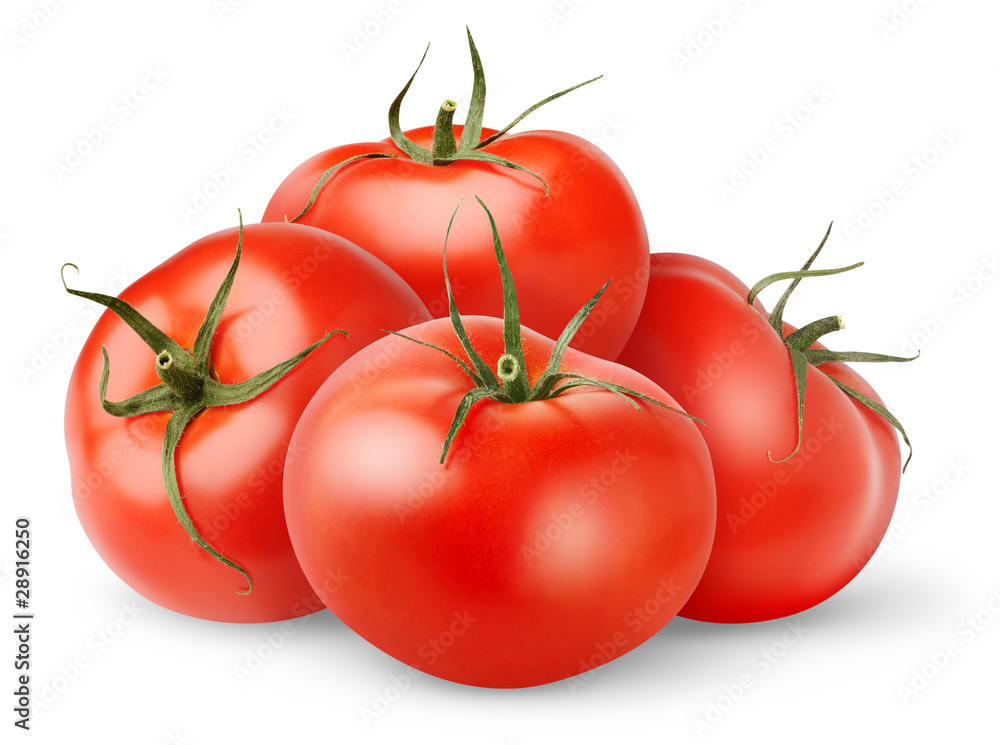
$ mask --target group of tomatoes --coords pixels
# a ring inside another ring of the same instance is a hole
[[[75,506],[89,539],[110,568],[141,595],[176,612],[218,621],[267,623],[329,608],[361,637],[410,666],[464,684],[497,687],[536,686],[582,673],[630,651],[678,615],[708,622],[757,622],[803,611],[837,592],[863,567],[888,527],[901,477],[900,424],[848,362],[896,360],[882,355],[827,350],[817,340],[841,325],[836,316],[795,329],[781,319],[789,295],[802,279],[845,271],[812,269],[819,248],[800,270],[771,275],[751,289],[722,267],[692,255],[650,253],[642,214],[625,176],[599,148],[566,132],[483,129],[484,79],[479,54],[469,36],[475,83],[465,126],[453,125],[454,101],[443,102],[435,125],[402,132],[398,113],[409,82],[390,107],[390,139],[334,147],[302,163],[279,186],[260,221],[200,238],[127,288],[118,298],[66,288],[107,307],[84,346],[69,384],[65,421]],[[790,284],[770,315],[755,295],[779,280]]]

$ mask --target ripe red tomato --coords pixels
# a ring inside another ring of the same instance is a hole
[[[246,568],[254,583],[250,594],[244,577],[199,547],[180,524],[168,499],[161,462],[169,411],[121,418],[103,411],[99,393],[105,347],[111,365],[106,398],[115,401],[128,398],[161,382],[154,369],[158,356],[118,315],[106,310],[85,343],[70,380],[65,419],[74,504],[86,534],[109,567],[138,593],[161,606],[192,616],[225,621],[271,621],[308,614],[322,607],[297,565],[284,523],[281,486],[285,462],[294,462],[299,452],[288,446],[293,427],[313,393],[338,364],[388,330],[430,318],[417,296],[382,262],[342,238],[306,225],[265,224],[245,226],[241,260],[207,358],[215,380],[225,384],[241,382],[295,355],[338,327],[351,334],[333,336],[269,389],[247,403],[206,409],[185,428],[175,453],[178,482],[186,510],[200,536],[230,560]],[[195,341],[212,299],[234,261],[238,240],[238,228],[217,232],[190,245],[124,290],[120,296],[187,351],[199,348]]]
[[[325,182],[311,207],[297,221],[326,229],[348,238],[385,261],[414,289],[436,318],[448,315],[441,266],[442,230],[459,199],[477,195],[493,208],[513,273],[518,277],[523,324],[555,339],[568,319],[609,279],[613,283],[573,342],[573,347],[613,360],[625,344],[639,314],[647,282],[649,249],[645,225],[636,199],[622,172],[602,150],[578,136],[556,131],[508,132],[481,148],[477,145],[497,133],[481,126],[485,87],[476,88],[465,127],[439,120],[437,130],[459,143],[459,155],[420,163],[420,148],[428,160],[435,149],[435,126],[395,133],[391,139],[338,146],[317,155],[297,167],[276,190],[263,216],[264,221],[296,220],[328,170],[351,158],[379,152],[395,157],[359,159],[337,167]],[[485,215],[471,210],[457,216],[451,234],[449,251],[454,295],[465,313],[501,316],[504,302],[495,275]],[[512,169],[511,163],[534,173]],[[395,103],[396,122],[401,97]],[[479,60],[470,39],[474,59]]]
[[[702,581],[680,614],[691,619],[720,622],[745,622],[772,619],[799,612],[825,600],[846,585],[863,568],[889,525],[900,482],[900,450],[893,424],[840,389],[838,379],[881,406],[877,393],[852,369],[840,361],[806,365],[804,411],[799,448],[797,393],[789,349],[773,327],[760,301],[747,302],[749,289],[728,271],[711,261],[683,254],[653,254],[648,295],[636,329],[618,361],[646,375],[673,394],[688,412],[706,421],[701,431],[711,452],[718,495],[718,521],[712,553]],[[782,322],[784,337],[796,329]]]
[[[584,306],[557,343],[519,325],[513,283],[496,241],[506,299],[504,320],[477,316],[434,320],[372,344],[336,370],[303,412],[290,446],[302,454],[285,467],[285,507],[289,532],[304,572],[315,587],[332,575],[344,580],[325,602],[349,626],[380,649],[411,666],[449,680],[478,686],[519,687],[543,684],[588,671],[635,648],[665,625],[689,597],[702,573],[715,525],[714,489],[708,452],[695,424],[680,413],[642,399],[643,395],[669,406],[673,400],[646,379],[625,367],[570,349],[561,358],[572,329],[587,314]],[[597,380],[615,385],[614,391],[596,389]],[[623,400],[622,391],[641,400]]]

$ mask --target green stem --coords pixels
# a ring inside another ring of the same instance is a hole
[[[824,335],[844,328],[841,316],[830,316],[811,323],[791,333],[786,337],[785,342],[789,347],[803,352],[809,349]]]
[[[439,165],[449,163],[457,151],[457,147],[453,127],[453,119],[457,104],[451,100],[446,100],[441,104],[434,129],[434,134],[432,154],[432,164]]]
[[[497,368],[497,376],[501,380],[504,392],[515,403],[522,403],[528,400],[529,389],[523,363],[523,354],[520,360],[512,354],[506,352],[498,359]]]
[[[162,351],[156,358],[155,366],[157,375],[170,390],[181,400],[187,402],[197,401],[201,394],[204,387],[204,379],[191,357],[184,355],[176,357],[168,351]]]

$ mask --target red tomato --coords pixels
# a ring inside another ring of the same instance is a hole
[[[497,133],[480,125],[485,87],[475,88],[466,126],[452,126],[448,117],[437,126],[442,133],[453,132],[460,149],[451,161],[419,162],[403,150],[413,145],[433,152],[435,126],[397,133],[396,138],[338,146],[317,155],[297,167],[276,190],[263,216],[264,221],[296,220],[340,234],[381,258],[412,286],[436,318],[448,315],[441,265],[443,228],[460,198],[478,196],[493,208],[513,273],[519,278],[519,294],[523,324],[555,339],[567,321],[609,278],[613,283],[573,342],[573,347],[613,360],[625,344],[639,314],[647,282],[649,249],[645,225],[636,199],[622,172],[602,150],[577,136],[557,131],[531,131],[504,135],[482,147],[470,148]],[[501,316],[504,304],[497,284],[485,215],[467,210],[454,221],[449,247],[453,293],[465,313]],[[326,172],[349,158],[379,152],[396,157],[357,160],[339,166],[326,181],[309,211],[297,219]],[[464,157],[461,143],[463,135],[472,139]],[[467,157],[502,159],[506,166]],[[395,120],[398,124],[398,106],[405,89],[396,102]],[[512,163],[534,174],[511,168]],[[479,58],[469,39],[475,61]]]
[[[618,361],[646,375],[677,397],[686,411],[706,421],[701,431],[711,452],[718,494],[718,521],[712,553],[704,577],[680,615],[690,618],[718,622],[743,622],[773,619],[802,611],[826,599],[846,585],[863,568],[889,525],[900,482],[900,450],[893,424],[842,391],[828,376],[833,376],[879,404],[877,393],[852,369],[840,361],[807,366],[801,446],[792,458],[776,463],[795,451],[798,439],[797,396],[789,349],[770,324],[761,302],[747,303],[748,288],[728,271],[708,260],[682,254],[653,254],[648,295],[636,329]],[[795,329],[783,323],[785,337]]]
[[[711,464],[697,425],[676,412],[638,400],[638,412],[617,394],[582,386],[550,399],[507,404],[487,399],[474,403],[441,465],[438,461],[458,403],[472,386],[462,368],[439,351],[395,337],[379,340],[342,365],[319,390],[301,417],[290,446],[302,454],[285,467],[285,507],[290,536],[306,576],[316,586],[333,576],[346,578],[326,604],[349,626],[380,649],[408,665],[449,680],[480,686],[518,687],[542,684],[579,674],[626,653],[657,632],[685,602],[700,577],[709,552],[715,519]],[[569,349],[561,368],[623,385],[671,404],[667,394],[630,369]],[[468,334],[485,363],[494,370],[504,350],[504,323],[496,318],[466,317]],[[439,319],[403,332],[468,360],[448,320]],[[543,372],[555,343],[522,327],[527,376],[534,383]]]
[[[385,261],[411,285],[436,318],[448,315],[441,268],[442,228],[460,198],[478,196],[493,209],[513,273],[518,277],[523,323],[554,339],[567,321],[607,279],[614,281],[575,340],[574,347],[611,360],[625,344],[639,314],[647,283],[649,248],[644,223],[636,199],[620,170],[595,146],[574,135],[548,130],[505,135],[485,149],[537,172],[550,184],[550,195],[533,176],[489,163],[462,161],[443,166],[426,165],[405,159],[359,160],[342,167],[324,187],[316,203],[299,222],[324,228],[348,238]],[[456,217],[449,243],[449,262],[455,297],[466,313],[501,316],[503,297],[496,281],[485,215],[470,210]],[[361,143],[333,148],[303,163],[288,176],[271,199],[262,219],[279,221],[297,214],[306,203],[315,184],[329,167],[354,155],[376,151],[403,154],[389,139],[376,143]],[[406,133],[420,145],[430,146],[433,128],[426,127]]]
[[[347,329],[351,337],[333,336],[267,391],[247,403],[207,409],[186,427],[176,452],[178,480],[184,504],[199,534],[228,558],[246,568],[254,583],[250,594],[245,578],[198,547],[180,524],[169,503],[160,468],[168,411],[121,419],[103,410],[98,395],[105,347],[111,364],[106,398],[118,402],[160,383],[153,366],[157,355],[112,311],[104,312],[84,346],[69,384],[65,421],[75,507],[86,534],[109,567],[139,594],[162,606],[192,616],[222,621],[271,621],[308,614],[322,607],[298,566],[284,525],[281,486],[286,459],[293,463],[299,451],[287,447],[294,425],[313,393],[337,365],[383,333],[430,317],[416,295],[383,263],[344,239],[311,227],[281,224],[245,226],[241,261],[210,350],[210,368],[220,383],[241,382],[296,354],[337,328]],[[120,296],[181,346],[192,350],[203,319],[236,254],[238,229],[217,232],[190,245],[131,285]]]

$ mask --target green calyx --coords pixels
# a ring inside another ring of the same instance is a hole
[[[481,60],[470,31],[466,27],[473,67],[473,89],[469,109],[460,139],[456,142],[452,121],[457,106],[454,101],[447,100],[441,105],[436,119],[432,150],[420,146],[407,137],[400,126],[400,111],[402,103],[424,60],[429,49],[428,45],[415,71],[389,107],[388,115],[390,134],[395,145],[412,161],[428,165],[445,166],[458,161],[480,161],[524,172],[539,180],[544,187],[546,196],[549,192],[548,185],[540,175],[513,162],[482,149],[509,131],[529,114],[544,105],[574,90],[597,80],[602,76],[590,79],[547,97],[527,109],[502,129],[486,138],[482,137],[484,111],[486,96],[486,82]],[[318,196],[335,171],[355,160],[402,157],[391,153],[373,152],[354,156],[334,165],[323,174],[315,186],[305,207],[289,222],[295,222],[303,218],[313,206]]]
[[[794,457],[800,450],[802,442],[805,390],[808,365],[818,366],[830,362],[906,362],[914,360],[917,356],[906,358],[865,352],[839,351],[812,348],[824,334],[844,328],[841,316],[832,316],[818,320],[786,335],[783,330],[783,314],[790,296],[803,278],[839,274],[862,266],[863,262],[839,268],[824,270],[810,269],[826,242],[832,229],[832,222],[819,245],[800,270],[777,273],[764,278],[750,290],[746,301],[751,305],[762,290],[774,283],[789,279],[793,280],[777,302],[769,318],[769,323],[788,348],[795,381],[797,401],[798,439],[794,449],[788,456],[776,461],[767,453],[772,463],[783,463]],[[903,473],[912,457],[912,446],[901,423],[881,404],[851,387],[821,368],[817,367],[846,394],[881,416],[899,431],[910,452],[903,466]]]
[[[639,411],[635,398],[662,407],[703,424],[701,420],[644,394],[612,383],[561,370],[562,359],[573,337],[586,320],[595,305],[610,284],[610,280],[588,301],[566,326],[555,343],[551,356],[541,376],[532,384],[528,378],[522,343],[519,309],[514,281],[502,248],[493,216],[482,200],[476,197],[490,221],[496,259],[500,270],[504,299],[504,354],[498,358],[496,374],[473,347],[454,300],[447,269],[447,244],[450,230],[461,201],[453,213],[446,233],[443,264],[450,319],[454,330],[470,362],[465,361],[446,349],[393,331],[388,332],[419,344],[436,349],[450,358],[470,377],[474,385],[460,401],[446,437],[439,462],[444,463],[451,444],[466,418],[473,404],[485,399],[510,404],[518,404],[551,399],[579,386],[595,387],[618,395]]]
[[[107,307],[132,328],[154,353],[154,368],[162,383],[120,402],[107,401],[106,392],[110,371],[110,363],[106,349],[102,347],[104,361],[99,387],[100,402],[105,412],[118,417],[133,417],[156,412],[171,412],[165,431],[161,461],[163,482],[172,508],[179,522],[197,545],[217,560],[241,573],[248,582],[248,588],[238,593],[249,594],[253,587],[252,577],[244,567],[227,558],[200,535],[184,505],[176,475],[176,452],[185,428],[198,415],[207,408],[241,404],[254,398],[273,386],[309,354],[333,335],[347,331],[335,330],[291,358],[241,383],[223,384],[213,377],[210,365],[211,342],[223,313],[241,257],[243,234],[242,216],[240,215],[239,236],[235,259],[209,307],[206,317],[197,334],[192,354],[162,332],[126,302],[111,296],[68,288],[63,275],[63,284],[67,292]],[[68,265],[79,271],[74,263],[63,264],[62,273]]]

